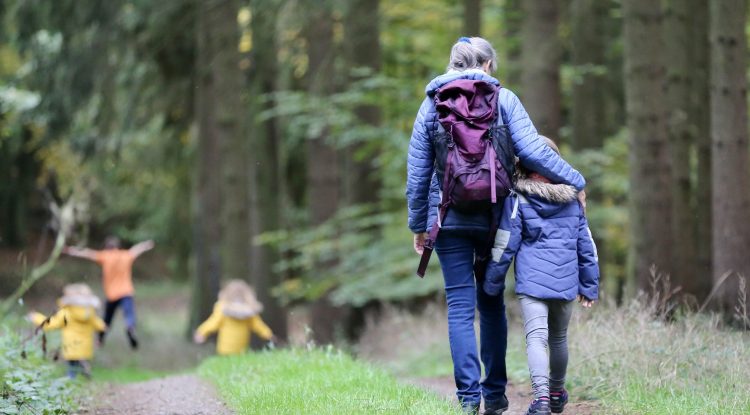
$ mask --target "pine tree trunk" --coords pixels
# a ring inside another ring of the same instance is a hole
[[[245,85],[239,65],[240,57],[237,46],[240,38],[239,28],[236,22],[239,5],[238,0],[209,0],[207,12],[216,24],[211,28],[215,49],[210,69],[214,77],[216,93],[214,104],[216,130],[222,145],[222,158],[220,170],[223,179],[221,184],[222,200],[221,208],[222,230],[222,276],[226,279],[247,279],[250,272],[249,253],[250,251],[249,177],[253,177],[249,157],[248,136],[243,124],[244,116],[242,93]]]
[[[524,14],[521,43],[522,47],[521,57],[522,67],[521,75],[522,89],[522,100],[527,110],[533,118],[535,125],[541,134],[546,135],[556,141],[559,137],[559,132],[561,125],[561,95],[559,69],[561,65],[561,46],[558,36],[558,21],[559,17],[558,2],[546,0],[523,0],[522,5]]]
[[[711,112],[713,203],[713,247],[714,283],[725,272],[730,270],[750,277],[750,256],[747,251],[750,246],[750,196],[748,192],[750,185],[748,154],[747,60],[746,19],[747,5],[745,0],[710,1],[711,89]],[[727,280],[719,292],[721,307],[730,310],[737,300],[737,278],[733,277]]]
[[[339,155],[337,149],[326,140],[326,131],[320,136],[307,141],[307,176],[308,182],[307,191],[311,225],[322,224],[334,215],[339,205],[340,191]],[[329,1],[324,1],[311,6],[308,12],[309,22],[306,32],[308,43],[308,91],[312,96],[325,97],[334,91],[334,54],[332,9]],[[340,315],[340,310],[332,306],[325,296],[314,303],[311,309],[311,324],[314,339],[320,344],[331,343],[334,339],[335,332]],[[332,264],[318,264],[322,269]]]
[[[226,25],[221,13],[217,13],[217,9],[205,2],[199,2],[197,18],[197,46],[195,107],[198,137],[197,174],[195,195],[193,248],[196,260],[196,265],[191,302],[190,331],[210,314],[219,290],[221,271],[221,229],[219,213],[221,209],[221,188],[222,176],[216,172],[222,166],[221,155],[222,135],[219,130],[216,101],[218,97],[217,75],[212,67],[222,46],[218,44],[219,38],[213,31]]]
[[[261,111],[272,108],[274,104],[269,95],[277,90],[277,62],[276,25],[280,2],[265,0],[254,0],[251,5],[254,14],[251,24],[253,41],[252,60],[255,65],[251,71],[249,96],[251,107],[250,114],[253,134],[251,141],[253,148],[252,158],[255,174],[250,186],[251,204],[251,229],[254,236],[279,229],[281,219],[280,215],[282,203],[281,197],[280,150],[279,146],[280,140],[277,122],[274,118],[263,120],[253,117]],[[275,248],[265,245],[251,244],[250,281],[264,306],[263,318],[278,338],[285,339],[287,335],[287,312],[271,294],[271,289],[281,282],[280,276],[273,271],[273,265],[279,258]]]
[[[624,54],[627,124],[630,147],[629,157],[630,173],[630,219],[633,271],[639,288],[648,290],[650,278],[649,269],[654,264],[663,272],[670,272],[672,237],[671,216],[670,163],[667,145],[668,141],[665,108],[665,97],[663,91],[665,76],[661,27],[662,17],[660,2],[649,0],[623,0],[624,22]]]
[[[504,0],[502,16],[504,49],[505,51],[505,57],[504,61],[498,62],[505,70],[504,75],[503,84],[512,89],[518,94],[522,94],[521,85],[521,74],[522,70],[521,55],[521,34],[523,22],[523,12],[521,6],[521,0]]]
[[[708,4],[703,0],[691,0],[691,14],[692,54],[691,83],[693,94],[691,98],[691,116],[694,122],[695,128],[697,160],[697,170],[694,193],[694,203],[696,215],[695,227],[696,243],[696,259],[697,265],[695,275],[696,280],[692,286],[691,291],[697,298],[699,302],[703,301],[710,290],[712,285],[712,256],[713,245],[711,204],[712,184],[710,111],[707,107],[710,100],[709,85],[710,81],[709,72],[710,56],[708,36],[709,18]]]
[[[602,147],[604,138],[608,135],[607,120],[607,95],[600,92],[606,90],[605,53],[608,38],[605,25],[608,21],[608,8],[607,3],[600,0],[573,0],[570,10],[571,20],[571,56],[573,68],[576,74],[572,88],[571,122],[572,132],[572,143],[577,150]]]
[[[381,65],[381,55],[379,23],[379,0],[352,0],[348,5],[345,27],[348,67],[354,70],[368,69],[370,75],[361,76],[352,74],[349,81],[356,82],[378,73]],[[366,143],[353,146],[347,150],[347,168],[345,193],[348,204],[376,203],[378,199],[381,184],[377,175],[378,169],[373,163],[377,156],[370,151],[363,159],[361,154],[367,147]],[[380,124],[381,114],[378,105],[362,105],[355,108],[358,124],[363,127],[376,127]]]
[[[691,71],[694,65],[691,54],[693,41],[691,22],[689,16],[691,12],[690,0],[668,0],[666,4],[664,29],[665,41],[670,46],[666,49],[667,75],[667,87],[669,150],[671,159],[673,256],[674,261],[672,283],[683,288],[681,293],[701,297],[701,288],[696,271],[696,242],[692,203],[691,171],[690,160],[691,150],[697,139],[694,109],[691,98],[692,94]]]
[[[481,0],[464,0],[464,11],[463,32],[462,36],[481,36]]]

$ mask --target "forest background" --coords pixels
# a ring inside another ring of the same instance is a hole
[[[619,305],[642,290],[661,290],[664,302],[724,310],[739,325],[747,324],[747,309],[737,296],[745,292],[744,276],[750,275],[750,170],[748,165],[747,56],[747,7],[745,1],[652,0],[461,0],[351,0],[225,0],[189,1],[4,0],[0,2],[0,231],[2,296],[11,295],[31,265],[43,262],[60,231],[70,244],[100,247],[106,235],[115,234],[130,244],[150,237],[158,243],[155,255],[136,270],[136,279],[165,278],[192,285],[190,329],[209,314],[222,280],[241,277],[255,286],[266,308],[263,316],[282,339],[286,336],[288,307],[302,304],[309,310],[312,335],[321,343],[358,336],[366,313],[387,303],[418,308],[441,297],[442,282],[436,260],[426,280],[417,279],[404,199],[405,161],[409,135],[426,83],[445,69],[450,48],[459,36],[480,35],[494,43],[499,55],[497,79],[519,95],[540,132],[561,143],[563,155],[588,178],[588,215],[601,257],[603,300]],[[82,276],[63,267],[56,271],[55,281],[73,281]]]

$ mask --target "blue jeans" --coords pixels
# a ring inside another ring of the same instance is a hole
[[[104,320],[105,324],[109,327],[114,316],[116,309],[121,306],[122,307],[127,329],[134,329],[136,324],[136,318],[134,301],[132,296],[127,296],[116,300],[106,302]]]
[[[440,261],[444,277],[448,310],[449,339],[454,368],[454,376],[457,389],[457,397],[464,406],[478,405],[483,395],[486,403],[493,403],[503,399],[507,382],[505,359],[507,343],[507,325],[503,295],[489,296],[482,289],[481,284],[475,284],[473,267],[475,254],[480,254],[488,245],[488,233],[477,231],[457,231],[443,230],[438,236],[435,249]],[[481,359],[485,369],[485,377],[480,386],[481,370],[477,349],[474,324],[475,309],[479,309],[480,325],[480,341]]]
[[[79,372],[83,374],[84,377],[89,378],[91,377],[90,365],[89,361],[85,360],[68,360],[67,363],[68,367],[66,373],[68,378],[73,379],[76,377]]]

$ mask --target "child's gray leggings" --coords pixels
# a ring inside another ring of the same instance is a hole
[[[567,365],[568,361],[567,330],[573,307],[573,301],[543,300],[521,295],[520,300],[524,322],[526,338],[528,363],[530,372],[532,387],[535,398],[549,397],[549,390],[561,390],[564,386]],[[549,357],[547,352],[549,348]]]

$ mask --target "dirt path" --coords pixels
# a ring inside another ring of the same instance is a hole
[[[111,384],[98,393],[98,397],[93,404],[92,408],[81,413],[105,415],[116,414],[143,415],[229,415],[234,414],[217,397],[212,387],[194,375],[177,375],[148,381],[129,384]]]
[[[444,377],[432,378],[407,379],[406,382],[428,389],[440,395],[449,397],[455,400],[455,385],[453,379]],[[524,415],[530,401],[530,392],[516,386],[509,384],[506,391],[506,395],[510,403],[509,410],[503,415]],[[566,405],[565,414],[588,415],[598,413],[598,406],[593,402],[573,402]]]

